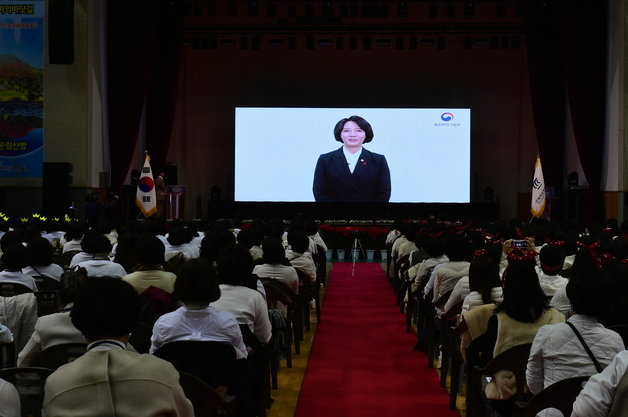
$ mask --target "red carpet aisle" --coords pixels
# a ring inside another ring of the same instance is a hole
[[[439,387],[437,374],[427,367],[424,355],[412,350],[416,338],[410,333],[406,333],[404,317],[400,314],[390,287],[379,264],[369,263],[357,263],[355,277],[351,277],[351,263],[335,263],[333,267],[324,303],[322,322],[317,331],[313,345],[295,416],[300,417],[346,417],[455,416],[460,414],[449,410],[447,392]]]

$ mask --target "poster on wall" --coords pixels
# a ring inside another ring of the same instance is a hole
[[[43,147],[43,76],[44,54],[44,0],[14,1],[0,0],[0,178],[35,177],[42,177]]]

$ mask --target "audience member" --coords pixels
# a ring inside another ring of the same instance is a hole
[[[90,254],[92,255],[92,259],[78,263],[78,267],[85,268],[89,277],[110,277],[123,278],[127,273],[123,266],[117,263],[110,261],[108,257],[111,251],[112,246],[108,238],[101,234],[99,234],[92,237],[90,237],[88,249]]]
[[[41,352],[49,347],[60,344],[69,343],[85,343],[85,339],[82,334],[72,323],[70,315],[78,289],[87,277],[85,269],[80,269],[77,271],[65,271],[61,277],[59,291],[60,301],[63,306],[60,312],[39,317],[35,325],[35,329],[25,347],[19,352],[17,362],[18,366],[31,366],[33,362]]]
[[[539,257],[540,259],[540,267],[537,265],[537,273],[541,287],[547,297],[552,297],[558,289],[567,285],[568,279],[559,275],[564,266],[565,252],[561,246],[555,243],[551,243],[542,247]]]
[[[252,258],[246,248],[239,246],[235,246],[226,250],[220,257],[217,264],[217,274],[220,285],[221,297],[210,305],[218,310],[232,313],[240,325],[246,325],[262,344],[267,344],[271,337],[271,324],[269,320],[268,307],[262,294],[255,290],[256,280],[252,274],[253,266]]]
[[[178,381],[178,373],[170,363],[150,355],[142,355],[124,349],[139,313],[139,298],[133,287],[119,279],[107,277],[96,279],[87,279],[78,290],[70,316],[75,327],[81,331],[89,344],[87,353],[54,372],[46,381],[43,411],[47,417],[78,415],[86,416],[90,415],[128,417],[179,416],[192,417],[194,413],[191,403],[187,399]]]
[[[205,259],[192,259],[185,264],[180,275],[175,282],[174,289],[174,294],[184,305],[173,312],[165,314],[158,319],[153,328],[150,353],[153,353],[162,346],[171,342],[184,340],[193,341],[217,341],[231,344],[235,348],[237,359],[246,358],[247,352],[237,320],[231,313],[218,310],[209,304],[220,298],[221,293],[213,265]]]
[[[628,409],[628,350],[623,350],[617,354],[611,363],[600,373],[593,375],[588,381],[574,402],[571,417],[621,417],[625,416]]]
[[[526,373],[528,387],[534,395],[556,382],[572,377],[593,375],[605,368],[620,351],[624,350],[624,344],[619,334],[603,326],[596,320],[606,307],[604,298],[610,287],[609,278],[604,270],[598,270],[591,260],[588,268],[574,267],[573,273],[566,288],[567,294],[571,301],[573,314],[565,323],[550,324],[540,327],[533,341]],[[577,256],[576,265],[582,256],[589,257],[587,252],[581,251]],[[547,411],[546,416],[561,415]]]
[[[5,269],[0,272],[0,283],[15,283],[20,284],[28,288],[34,292],[38,291],[35,279],[31,276],[23,273],[22,269],[26,267],[28,262],[28,258],[27,249],[20,243],[13,243],[4,249],[0,259]]]
[[[531,343],[540,327],[547,324],[564,322],[564,316],[554,309],[548,306],[545,295],[541,289],[535,269],[535,258],[536,252],[518,249],[513,249],[508,255],[509,263],[503,278],[503,301],[495,308],[493,317],[489,320],[487,331],[491,339],[495,340],[493,352],[494,357],[512,347],[522,344]],[[498,371],[492,382],[487,385],[485,391],[487,398],[494,400],[502,400],[511,399],[516,392],[516,379],[511,371]],[[501,403],[495,407],[503,407],[507,410],[512,408],[512,402]],[[484,305],[476,309],[484,309]]]
[[[137,240],[134,246],[134,256],[138,263],[134,272],[124,276],[123,279],[134,287],[138,293],[142,293],[151,286],[158,288],[171,294],[174,290],[174,284],[176,280],[176,275],[171,272],[164,271],[163,266],[165,251],[165,247],[161,240],[154,236],[146,236]]]
[[[27,249],[27,253],[29,266],[23,268],[22,272],[27,275],[34,276],[44,276],[52,278],[59,281],[62,273],[63,273],[63,268],[53,262],[54,249],[48,239],[41,237],[35,237],[28,242]]]
[[[266,277],[276,279],[284,283],[291,288],[294,293],[298,295],[299,285],[299,280],[295,269],[286,258],[285,251],[280,239],[276,237],[269,237],[263,241],[262,246],[264,254],[262,258],[262,264],[254,266],[253,273],[259,277]]]

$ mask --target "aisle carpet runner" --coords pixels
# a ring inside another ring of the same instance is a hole
[[[295,416],[300,417],[328,417],[345,416],[349,417],[422,416],[460,416],[457,412],[449,411],[447,391],[439,387],[438,377],[432,368],[428,370],[424,354],[414,351],[415,335],[405,332],[405,321],[397,306],[390,286],[380,265],[373,263],[357,263],[352,277],[352,263],[334,263],[322,310],[323,315],[314,340]]]

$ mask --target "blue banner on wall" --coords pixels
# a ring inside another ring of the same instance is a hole
[[[44,56],[44,0],[12,1],[0,0],[0,178],[19,177],[41,177],[43,158],[43,78]]]

